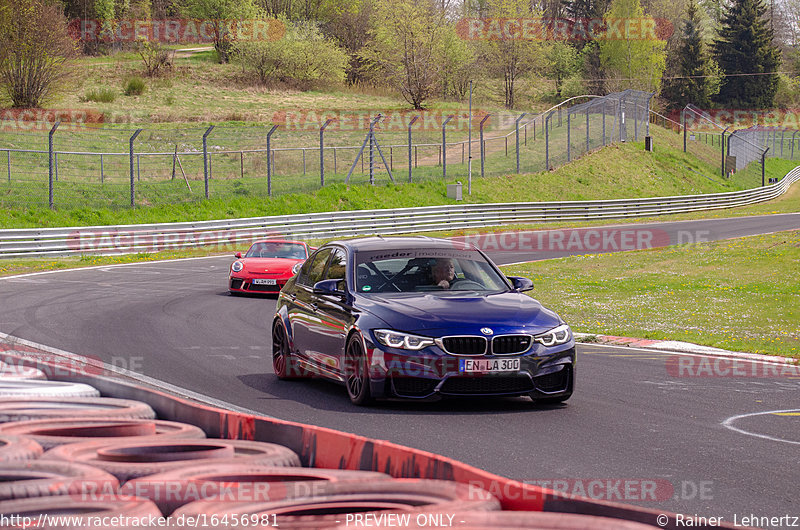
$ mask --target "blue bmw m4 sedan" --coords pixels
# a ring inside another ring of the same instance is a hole
[[[471,245],[453,241],[423,237],[372,237],[327,243],[315,251],[279,293],[272,327],[273,364],[276,377],[286,379],[319,376],[344,384],[351,401],[362,406],[376,399],[433,400],[446,396],[530,396],[536,403],[557,403],[567,400],[573,393],[575,374],[575,342],[569,326],[555,313],[524,293],[534,287],[528,278],[506,277],[483,252]]]

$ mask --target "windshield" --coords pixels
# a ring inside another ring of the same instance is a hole
[[[244,257],[251,258],[249,257],[299,259],[303,259],[307,258],[304,244],[296,243],[272,242],[263,242],[253,244]]]
[[[510,289],[504,279],[480,253],[474,250],[424,249],[394,249],[396,250],[360,252],[356,254],[356,290],[361,294],[374,293],[436,292],[453,291],[501,292]]]

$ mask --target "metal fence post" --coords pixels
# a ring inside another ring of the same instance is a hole
[[[602,145],[605,146],[606,144],[606,101],[603,101],[602,116]]]
[[[588,153],[590,149],[590,130],[589,115],[589,111],[591,106],[591,102],[587,107],[586,114],[586,152]]]
[[[725,135],[730,127],[726,127],[723,131],[721,135],[721,175],[724,179],[725,175]]]
[[[408,134],[408,182],[411,183],[412,181],[412,126],[419,118],[418,114],[409,121],[407,132]]]
[[[687,151],[687,138],[686,115],[686,109],[684,108],[681,112],[681,116],[683,124],[683,152],[686,153]]]
[[[330,117],[320,128],[319,134],[320,156],[320,171],[321,187],[324,187],[324,130],[334,119]]]
[[[130,202],[131,208],[135,208],[135,180],[134,171],[134,142],[137,137],[144,129],[137,129],[134,133],[129,140],[129,166],[130,188]]]
[[[545,119],[544,125],[545,133],[545,169],[548,170],[550,169],[549,156],[549,120],[552,115],[552,111]]]
[[[791,153],[791,158],[793,161],[794,157],[795,134],[796,135],[799,131],[795,131],[792,136]],[[9,180],[10,178],[10,163],[9,165]]]
[[[267,134],[266,140],[267,146],[267,180],[268,196],[272,197],[272,188],[271,184],[272,170],[272,165],[271,140],[271,136],[276,130],[279,126],[274,124]]]
[[[571,114],[568,110],[567,115],[567,153],[567,162],[571,161]]]
[[[444,121],[442,125],[442,160],[443,174],[443,178],[446,179],[446,126],[450,120],[455,116],[450,114]]]
[[[211,125],[205,132],[202,137],[203,149],[204,176],[205,186],[205,198],[208,199],[209,197],[209,164],[207,148],[207,138],[214,128],[214,125]]]
[[[781,141],[780,154],[780,158],[783,158],[784,152],[784,146],[783,148],[784,140],[785,130],[782,129],[781,132]]]
[[[100,156],[100,163],[101,179],[101,183],[105,182],[104,181],[104,164],[103,153],[101,153]],[[173,173],[174,174],[174,170],[173,169]],[[174,176],[173,174],[173,178],[174,178]]]
[[[50,130],[48,139],[49,159],[49,207],[54,209],[54,190],[53,186],[54,174],[54,160],[53,137],[60,123],[58,120]]]
[[[762,183],[762,187],[766,186],[765,185],[765,160],[768,150],[769,152],[769,148],[768,146],[762,154],[761,159],[761,165]]]
[[[479,124],[480,144],[481,162],[481,177],[484,178],[485,164],[485,155],[484,132],[484,123],[489,119],[490,115],[488,113],[481,121]]]
[[[519,123],[521,120],[527,113],[523,113],[518,117],[516,118],[515,123],[515,136],[516,158],[516,173],[519,174],[520,172],[520,151],[519,128]]]
[[[7,150],[7,174],[9,185],[11,182],[11,157],[10,150]]]

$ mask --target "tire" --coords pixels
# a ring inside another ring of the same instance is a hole
[[[273,323],[272,334],[273,364],[274,372],[278,379],[283,380],[289,380],[301,378],[305,373],[299,366],[290,351],[288,337],[282,322],[278,317]]]
[[[92,386],[86,384],[62,381],[32,380],[18,380],[14,381],[10,380],[0,379],[0,397],[100,397],[100,392]]]
[[[0,502],[0,512],[10,520],[20,522],[2,527],[20,530],[38,527],[45,528],[45,524],[49,523],[48,528],[60,530],[86,530],[93,527],[88,525],[90,520],[103,520],[97,518],[107,518],[120,517],[120,521],[129,520],[129,525],[113,527],[118,530],[125,530],[131,528],[142,529],[142,521],[148,521],[151,517],[160,518],[161,514],[155,504],[145,499],[115,500],[93,500],[79,501],[68,495],[59,496],[30,498]],[[76,519],[83,518],[87,524],[76,526],[74,522],[70,524],[66,524],[69,517],[64,517],[64,525],[54,525],[53,517],[72,515]],[[23,526],[23,517],[27,517],[28,526]],[[50,516],[48,520],[41,519],[45,514]]]
[[[28,460],[38,458],[43,452],[43,448],[36,442],[30,438],[10,435],[2,435],[0,438],[0,462],[6,462]]]
[[[366,354],[364,350],[361,336],[356,333],[351,336],[347,344],[345,356],[345,384],[349,398],[353,404],[360,406],[365,406],[371,404],[372,400]]]
[[[107,418],[128,419],[155,419],[155,413],[148,404],[133,400],[110,398],[50,398],[5,398],[0,401],[0,423],[15,421],[34,420],[49,418],[72,418],[79,417],[83,419]]]
[[[205,433],[198,427],[183,423],[162,420],[134,419],[50,419],[15,422],[0,424],[0,436],[5,434],[26,436],[34,440],[47,450],[60,445],[94,440],[111,442],[110,438],[125,438],[125,441],[135,441],[135,437],[148,436],[155,436],[160,439],[179,438],[205,438]]]
[[[192,516],[231,515],[235,514],[249,516],[255,515],[276,517],[277,526],[293,528],[322,528],[333,527],[342,522],[344,514],[383,511],[452,513],[465,511],[500,510],[500,502],[487,492],[469,485],[439,480],[396,479],[387,481],[326,483],[317,488],[314,495],[287,496],[286,500],[269,502],[243,502],[199,501],[188,504],[172,513],[174,518],[180,515]]]
[[[21,366],[0,362],[0,382],[8,381],[29,380],[43,380],[47,379],[45,373],[37,368],[28,366]]]
[[[58,446],[44,453],[41,458],[83,463],[97,467],[114,475],[123,483],[131,479],[168,471],[194,464],[212,466],[230,463],[250,464],[255,463],[280,467],[291,467],[300,466],[300,460],[296,453],[281,445],[255,441],[212,439],[199,440],[195,439],[176,439],[165,441],[155,437],[133,441],[118,442],[110,441],[92,441]]]
[[[153,500],[164,514],[170,514],[185,504],[199,500],[221,500],[243,502],[282,500],[288,496],[296,497],[312,494],[317,487],[328,482],[391,480],[389,475],[376,472],[287,467],[274,467],[255,464],[222,464],[211,467],[207,465],[191,465],[170,471],[129,480],[120,490],[120,495],[133,495]]]
[[[95,496],[116,492],[119,485],[118,480],[108,473],[92,466],[49,460],[29,460],[17,462],[8,462],[0,464],[0,501],[25,498],[61,495],[71,495],[75,498]]]

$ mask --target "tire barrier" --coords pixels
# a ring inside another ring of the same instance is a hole
[[[0,501],[0,514],[13,523],[2,528],[18,530],[29,530],[33,528],[44,528],[62,530],[86,530],[89,526],[77,526],[74,522],[70,524],[69,520],[92,518],[127,518],[128,524],[114,525],[115,530],[126,530],[130,528],[142,529],[141,521],[151,517],[160,518],[161,515],[154,503],[145,499],[80,501],[69,495],[42,497],[4,501]],[[14,524],[15,519],[20,524]]]
[[[30,438],[17,436],[4,435],[0,435],[0,462],[5,462],[34,459],[40,456],[43,452],[43,448],[36,442]]]
[[[234,524],[228,527],[235,528],[253,526],[253,521],[264,526],[268,524],[282,528],[328,528],[338,526],[348,514],[362,514],[385,511],[420,513],[446,513],[482,510],[491,511],[500,509],[500,503],[497,498],[480,488],[448,481],[416,479],[397,479],[389,481],[325,483],[316,488],[313,495],[286,499],[281,501],[261,502],[196,501],[180,508],[173,513],[173,517],[202,519],[215,516],[223,520],[225,515],[238,517],[240,525]]]
[[[100,392],[88,384],[57,381],[37,380],[21,380],[13,381],[0,379],[0,397],[100,397]]]
[[[424,530],[432,528],[456,528],[460,530],[623,530],[651,530],[658,528],[651,525],[599,516],[562,513],[498,511],[494,512],[467,512],[441,513],[439,520],[424,514],[393,514],[390,520],[387,515],[385,523],[380,523],[380,515],[370,521],[377,523],[369,528],[381,529],[402,528],[406,530]],[[348,529],[352,530],[356,524],[347,521],[336,528],[340,530]]]
[[[18,421],[52,418],[102,418],[151,419],[155,418],[155,413],[148,404],[139,401],[101,397],[96,398],[4,398],[0,403],[0,423]]]
[[[156,436],[160,438],[206,438],[205,433],[198,427],[189,424],[162,420],[110,419],[43,419],[0,424],[0,436],[5,434],[26,436],[36,441],[46,450],[61,445],[96,440],[104,440],[110,442],[110,438],[122,438],[128,440],[144,436]]]
[[[51,460],[29,460],[27,461],[0,463],[0,501],[33,497],[64,495],[86,495],[98,492],[115,492],[119,487],[118,481],[113,475],[92,466]]]
[[[273,466],[284,467],[300,466],[299,457],[293,451],[281,445],[255,441],[210,439],[201,440],[193,439],[175,439],[166,441],[156,438],[124,442],[93,441],[62,445],[49,450],[42,455],[41,459],[56,459],[93,465],[114,475],[122,482],[135,478],[173,470],[191,464],[217,465],[228,463],[256,463]]]
[[[310,495],[321,483],[334,482],[392,480],[390,476],[383,473],[364,471],[337,470],[291,467],[276,467],[253,464],[215,464],[211,470],[207,465],[192,465],[171,471],[129,480],[120,490],[120,494],[150,499],[156,503],[166,516],[186,504],[199,500],[227,500],[239,502],[248,501],[271,501],[280,500],[288,496],[297,497]]]
[[[44,372],[34,367],[25,366],[21,366],[0,362],[0,382],[6,381],[23,380],[43,380],[47,378]]]

